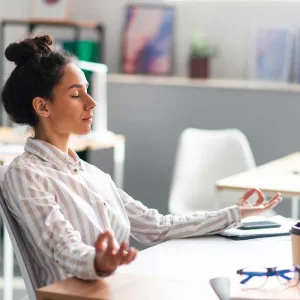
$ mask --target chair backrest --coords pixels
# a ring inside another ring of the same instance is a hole
[[[29,299],[31,300],[36,299],[35,291],[38,287],[37,282],[35,278],[32,266],[32,259],[27,249],[26,244],[24,240],[18,224],[8,208],[0,188],[0,214],[3,220],[5,226],[7,230],[12,243],[13,249],[21,271],[22,276],[24,280]],[[0,182],[2,182],[4,178],[4,175],[7,169],[7,165],[0,168]]]
[[[188,213],[201,210],[213,210],[217,208],[216,203],[217,191],[215,187],[216,181],[221,179],[247,170],[256,166],[255,162],[248,140],[242,132],[236,129],[212,130],[204,130],[192,128],[188,128],[183,131],[179,139],[176,156],[173,177],[171,185],[169,201],[169,211],[172,213]],[[232,199],[227,193],[225,202],[221,201],[222,207],[235,203],[236,199],[236,194]]]

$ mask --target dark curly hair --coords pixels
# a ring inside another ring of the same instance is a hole
[[[64,73],[64,69],[66,65],[75,61],[75,57],[66,51],[55,51],[50,48],[53,43],[52,38],[47,35],[31,38],[29,37],[18,43],[12,43],[6,48],[5,53],[6,58],[10,61],[15,62],[16,66],[2,89],[1,96],[5,110],[13,121],[18,124],[26,124],[36,128],[38,124],[39,120],[33,107],[32,102],[35,97],[41,97],[53,102],[53,89],[60,81]]]

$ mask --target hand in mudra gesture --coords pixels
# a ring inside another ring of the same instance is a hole
[[[133,261],[136,257],[138,251],[133,248],[128,248],[127,242],[122,242],[118,250],[115,250],[113,237],[111,232],[107,231],[102,234],[100,234],[95,244],[96,253],[95,258],[95,268],[97,272],[110,273],[114,272],[118,266],[124,264],[128,264]]]
[[[258,215],[263,213],[273,208],[282,200],[281,195],[279,192],[268,201],[265,198],[264,194],[258,189],[253,188],[249,190],[238,200],[236,204],[241,207],[240,208],[241,212],[241,217],[244,218],[246,217]],[[249,198],[254,194],[258,195],[257,196],[257,200],[252,204],[249,202]]]

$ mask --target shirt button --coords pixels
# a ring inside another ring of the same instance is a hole
[[[74,169],[73,172],[73,174],[78,174],[79,170],[78,169]]]
[[[106,207],[106,203],[104,203],[105,208]]]

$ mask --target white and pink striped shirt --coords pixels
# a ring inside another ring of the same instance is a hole
[[[2,188],[4,197],[21,228],[29,249],[33,254],[34,266],[36,277],[39,281],[39,287],[73,276],[88,280],[97,278],[94,266],[95,249],[93,245],[100,233],[109,230],[114,233],[116,247],[124,240],[129,241],[130,235],[138,241],[147,244],[155,244],[171,239],[212,234],[217,233],[229,227],[237,224],[241,219],[239,207],[235,205],[215,212],[204,213],[200,212],[185,216],[173,215],[160,215],[157,210],[148,208],[128,195],[123,191],[117,188],[109,176],[96,167],[80,160],[74,151],[70,149],[68,155],[52,145],[40,140],[28,138],[25,148],[25,152],[11,163],[5,177]]]

